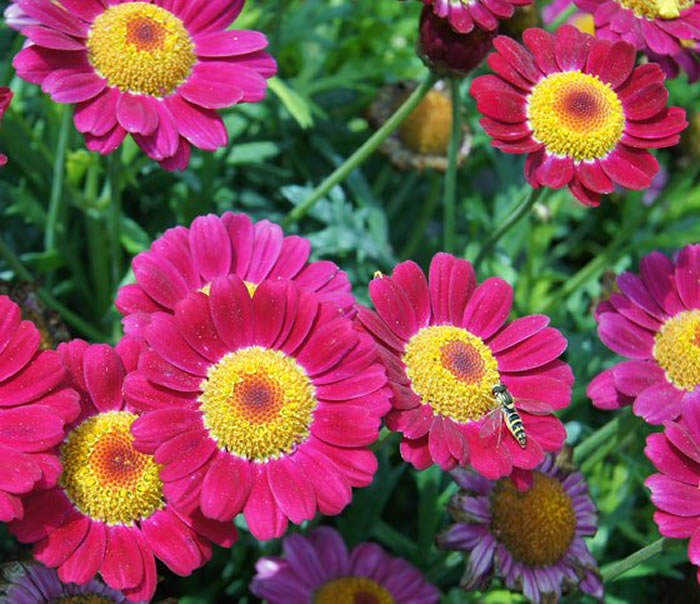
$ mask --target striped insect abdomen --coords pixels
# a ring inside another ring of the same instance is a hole
[[[520,415],[515,407],[514,402],[510,394],[506,392],[506,396],[503,396],[501,402],[505,421],[507,427],[519,444],[522,449],[526,448],[527,444],[527,436]]]

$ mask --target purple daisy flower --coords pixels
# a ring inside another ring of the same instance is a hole
[[[454,470],[451,475],[462,488],[452,499],[448,507],[455,523],[437,537],[437,545],[443,549],[464,551],[469,553],[461,586],[467,590],[485,588],[494,573],[501,577],[509,589],[520,591],[531,601],[538,603],[553,596],[557,599],[578,586],[582,591],[602,600],[603,587],[596,563],[582,537],[595,535],[597,527],[596,511],[581,473],[569,470],[557,464],[550,454],[533,472],[532,486],[521,492],[510,477],[492,481],[465,469]]]
[[[11,604],[36,604],[40,602],[85,601],[94,602],[112,602],[116,604],[131,604],[123,593],[107,586],[99,580],[94,579],[82,585],[61,582],[56,571],[37,563],[11,562],[0,565],[0,602]]]
[[[343,602],[392,602],[396,604],[430,604],[439,602],[440,594],[437,588],[427,582],[419,571],[403,559],[392,557],[376,544],[367,542],[359,544],[350,553],[339,533],[332,528],[323,526],[316,529],[307,537],[297,534],[284,538],[283,545],[285,558],[273,557],[262,557],[256,564],[257,573],[251,584],[251,592],[271,604],[286,604],[290,602],[313,602],[317,604],[337,604]]]

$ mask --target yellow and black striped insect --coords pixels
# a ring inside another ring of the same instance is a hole
[[[480,429],[480,438],[486,439],[498,430],[497,446],[500,445],[502,424],[504,423],[521,448],[525,449],[527,445],[527,436],[522,419],[516,407],[514,398],[502,382],[492,388],[492,394],[497,404],[487,415]],[[545,415],[552,412],[551,407],[542,401],[517,398],[518,405],[525,411],[534,415]]]

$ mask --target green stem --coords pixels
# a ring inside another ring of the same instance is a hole
[[[369,138],[342,164],[314,189],[306,199],[287,214],[281,223],[285,226],[300,219],[308,213],[317,201],[327,194],[334,186],[341,182],[357,167],[367,159],[416,107],[435,83],[437,76],[430,72],[423,81],[387,121]]]
[[[415,250],[425,239],[425,232],[429,221],[432,217],[440,197],[440,191],[441,179],[437,173],[433,173],[433,179],[427,200],[423,204],[414,229],[410,238],[406,244],[400,252],[399,257],[405,259],[411,257]]]
[[[45,249],[49,250],[56,247],[56,233],[64,196],[63,188],[65,169],[65,162],[66,150],[72,114],[71,108],[61,104],[60,109],[61,113],[59,131],[56,152],[54,157],[52,181],[44,241]]]
[[[604,582],[610,582],[616,580],[624,573],[663,551],[664,547],[667,543],[667,539],[662,537],[649,545],[642,548],[623,559],[606,565],[601,570],[601,574]]]
[[[121,264],[121,184],[120,180],[121,172],[121,153],[118,149],[110,155],[108,159],[108,177],[110,188],[110,203],[107,216],[112,268],[111,273],[113,289],[115,292],[120,282],[122,273]]]
[[[630,408],[625,408],[619,412],[616,416],[577,445],[574,451],[574,462],[579,465],[598,448],[618,433],[623,418],[630,413]]]
[[[89,338],[94,341],[105,341],[105,336],[66,307],[43,288],[37,290],[38,297],[49,307],[59,313],[64,321]],[[35,282],[34,277],[13,252],[7,246],[1,238],[0,241],[0,255],[10,267],[18,278],[31,282]]]
[[[448,166],[445,174],[443,227],[444,231],[444,252],[453,253],[455,248],[456,228],[456,213],[455,209],[457,184],[457,170],[459,162],[459,152],[462,136],[460,102],[459,79],[450,78],[450,87],[452,106],[452,122],[451,135],[448,150]]]
[[[482,247],[474,263],[476,269],[479,265],[490,252],[502,236],[516,224],[519,222],[522,217],[526,215],[540,198],[545,190],[544,186],[530,190],[529,194],[510,214],[510,215],[491,236]]]

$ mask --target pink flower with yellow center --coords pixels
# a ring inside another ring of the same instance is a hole
[[[127,371],[134,370],[140,347],[136,339],[122,339],[116,350],[106,345],[91,345],[79,340],[60,345],[58,350],[70,375],[70,382],[81,394],[82,412],[60,447],[60,458],[63,469],[57,487],[25,496],[25,517],[10,523],[9,529],[22,543],[34,543],[34,556],[47,566],[57,569],[59,579],[66,583],[86,584],[99,573],[110,587],[121,590],[131,600],[151,600],[156,586],[156,558],[160,559],[176,574],[187,575],[207,561],[212,553],[211,541],[228,547],[236,540],[233,524],[225,524],[203,518],[200,514],[180,510],[164,499],[160,465],[154,458],[135,449],[131,427],[138,415],[122,398],[123,381]]]
[[[126,377],[125,396],[143,413],[133,426],[137,449],[154,454],[155,461],[163,466],[164,491],[169,500],[186,509],[200,508],[205,517],[228,522],[242,510],[250,530],[260,540],[279,536],[285,531],[289,521],[298,524],[315,516],[317,510],[326,515],[339,514],[352,498],[351,488],[370,484],[378,463],[369,447],[377,438],[382,417],[390,407],[385,373],[372,338],[356,329],[352,321],[313,292],[299,288],[294,281],[279,278],[264,280],[251,295],[245,282],[236,274],[214,279],[207,294],[193,291],[176,305],[174,314],[154,313],[143,334],[150,348],[139,358],[138,370]]]
[[[599,338],[613,351],[629,359],[604,371],[593,379],[586,391],[595,406],[604,409],[614,409],[632,403],[634,413],[653,425],[677,418],[685,401],[700,405],[700,244],[692,244],[682,249],[673,261],[658,251],[645,256],[640,263],[641,277],[629,272],[618,275],[617,283],[621,293],[613,293],[608,300],[600,303],[596,310]]]
[[[566,349],[566,340],[557,330],[547,327],[550,319],[543,315],[532,315],[506,323],[512,304],[512,287],[500,278],[490,278],[478,286],[471,263],[440,252],[432,259],[428,281],[418,266],[410,260],[397,265],[391,277],[382,276],[372,280],[368,289],[377,312],[359,307],[358,320],[378,343],[394,395],[386,423],[389,428],[404,435],[400,448],[402,458],[421,470],[435,463],[445,470],[469,463],[480,473],[493,479],[510,474],[513,468],[532,469],[542,461],[545,451],[557,451],[565,440],[565,431],[560,421],[552,415],[536,415],[531,400],[527,412],[521,399],[537,399],[546,412],[569,405],[573,378],[570,366],[556,358]],[[492,390],[502,382],[514,398],[526,435],[526,447],[521,446],[505,425],[486,438],[481,427],[487,417],[496,412],[500,423],[503,419]]]
[[[189,161],[191,145],[211,152],[227,144],[227,131],[216,110],[242,102],[255,102],[264,98],[267,78],[276,72],[276,63],[262,50],[268,45],[265,36],[255,31],[226,30],[242,10],[244,0],[136,1],[97,0],[16,0],[17,9],[39,24],[24,25],[22,32],[33,43],[15,56],[13,63],[19,76],[32,83],[40,84],[56,103],[76,103],[74,120],[76,128],[83,133],[89,149],[105,154],[114,151],[129,132],[143,151],[167,169],[184,169]]]
[[[700,70],[700,62],[692,52],[700,43],[700,7],[695,0],[574,0],[578,7],[593,15],[597,37],[613,42],[624,40],[632,44],[654,61],[658,61],[670,77],[677,75],[679,65],[687,71],[692,81],[697,78]]]
[[[532,187],[560,188],[567,185],[577,199],[587,205],[597,205],[602,194],[611,193],[617,184],[631,189],[643,189],[649,186],[660,165],[647,149],[672,146],[679,142],[679,133],[687,126],[684,109],[677,107],[666,108],[667,94],[662,70],[655,63],[635,67],[636,53],[633,46],[623,41],[613,43],[581,33],[574,26],[564,25],[553,35],[541,29],[527,29],[523,35],[524,47],[510,38],[499,36],[493,41],[497,52],[489,56],[488,63],[497,74],[480,76],[472,83],[471,94],[477,99],[477,107],[484,116],[480,123],[493,139],[492,145],[508,153],[528,153],[524,173]]]
[[[330,527],[322,526],[314,530],[308,537],[298,534],[291,535],[283,540],[284,557],[264,557],[259,559],[256,565],[257,574],[253,579],[250,588],[253,594],[271,604],[285,604],[292,602],[322,604],[437,604],[440,599],[440,591],[426,581],[419,571],[403,559],[391,556],[376,544],[368,542],[359,544],[349,552],[340,534]]]
[[[75,420],[80,411],[77,392],[63,386],[65,370],[58,355],[53,351],[40,351],[41,333],[31,321],[22,321],[20,308],[6,296],[0,296],[0,459],[0,521],[7,522],[22,518],[25,514],[22,498],[34,490],[46,489],[55,485],[61,472],[60,462],[53,448],[64,439],[67,424]]]
[[[697,579],[700,584],[700,403],[685,400],[682,407],[682,416],[678,421],[666,423],[664,433],[652,434],[647,439],[645,453],[659,471],[646,479],[645,484],[651,491],[651,500],[658,509],[654,514],[654,519],[662,535],[673,538],[690,538],[688,546],[689,561],[698,567]]]
[[[197,217],[189,228],[180,226],[170,229],[154,242],[149,250],[138,254],[131,264],[137,283],[121,287],[117,295],[116,306],[125,317],[124,322],[125,332],[134,335],[141,334],[152,313],[161,312],[172,313],[177,303],[194,291],[208,292],[213,279],[231,274],[239,275],[251,294],[264,279],[280,277],[294,280],[297,285],[317,293],[322,301],[333,303],[344,313],[350,312],[354,303],[351,286],[346,274],[330,261],[308,262],[311,247],[308,240],[295,235],[285,237],[280,226],[265,219],[254,224],[247,215],[227,212],[220,217],[211,215]]]
[[[516,7],[532,4],[532,0],[423,0],[424,4],[431,5],[434,13],[441,18],[447,19],[454,30],[460,33],[469,33],[476,27],[486,31],[495,31],[498,27],[500,20],[512,17]]]
[[[596,562],[583,539],[595,534],[597,527],[596,511],[581,473],[559,465],[550,455],[533,472],[531,485],[523,492],[510,477],[492,481],[460,467],[451,474],[461,488],[447,506],[456,523],[435,538],[439,547],[448,550],[461,550],[468,553],[466,568],[460,584],[465,590],[486,589],[493,575],[500,576],[509,589],[521,591],[530,602],[558,602],[562,595],[579,589],[601,601],[603,596],[603,586]]]

